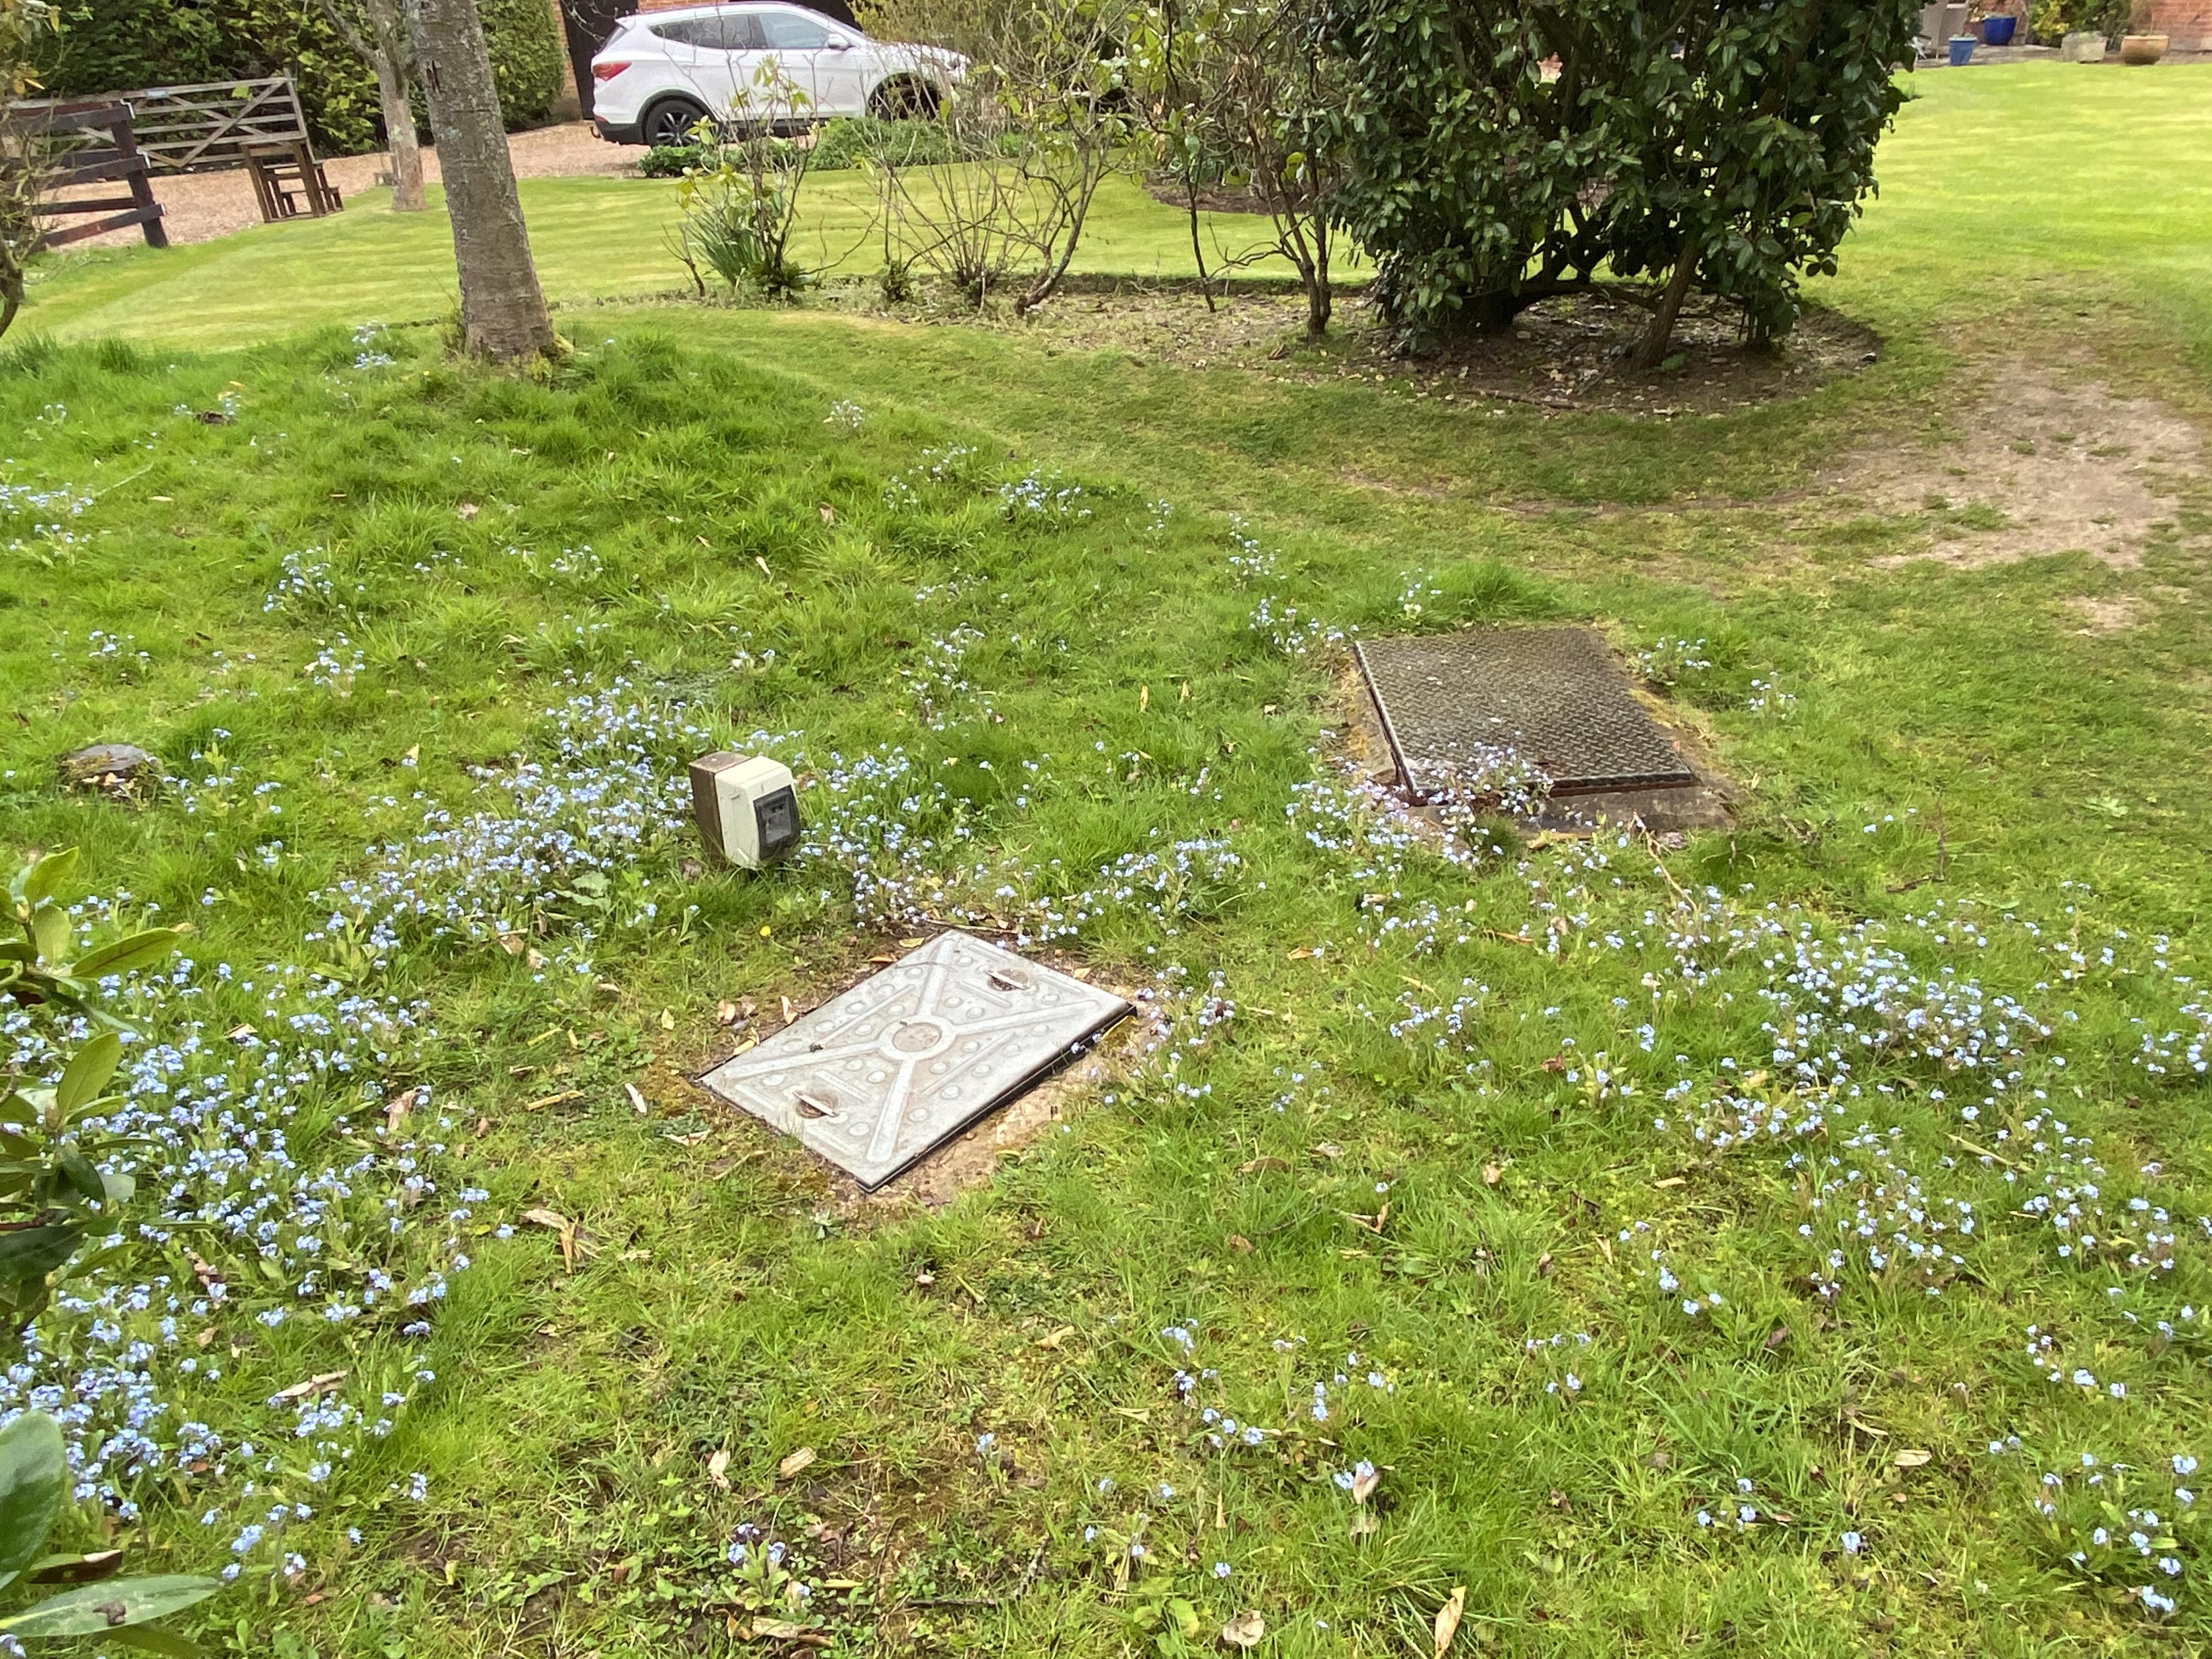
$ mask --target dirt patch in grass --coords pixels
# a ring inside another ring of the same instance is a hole
[[[2077,631],[2084,635],[2099,635],[2121,632],[2141,625],[2149,618],[2150,609],[2142,599],[2129,595],[2102,597],[2081,596],[2066,601],[2067,608],[2081,623]]]
[[[1632,368],[1630,357],[1648,325],[1650,314],[1638,306],[1604,295],[1587,295],[1550,301],[1523,313],[1508,332],[1460,339],[1411,368],[1430,389],[1534,403],[1542,407],[1664,416],[1723,412],[1796,396],[1877,361],[1881,343],[1874,331],[1833,312],[1810,309],[1779,349],[1758,351],[1744,343],[1740,316],[1734,309],[1711,303],[1686,308],[1676,328],[1669,356],[1656,372]],[[1390,349],[1378,331],[1361,342],[1370,362]]]
[[[1240,289],[1216,298],[1213,310],[1194,285],[1158,286],[1130,283],[1103,289],[1079,287],[1056,295],[1021,323],[994,312],[942,313],[938,319],[1017,331],[1053,350],[1122,350],[1135,358],[1196,368],[1284,368],[1305,318],[1304,298],[1293,291]]]
[[[163,227],[172,244],[204,242],[262,222],[248,174],[242,169],[155,176],[153,191],[163,208]],[[572,122],[509,135],[510,161],[517,178],[599,176],[635,177],[635,162],[641,151],[600,141],[589,122]],[[344,199],[376,187],[378,176],[390,169],[387,152],[324,159],[325,175]],[[142,243],[143,232],[133,228],[87,239],[79,247],[128,246]],[[94,198],[114,192],[112,185],[97,184],[53,192],[57,199]],[[438,184],[441,178],[434,147],[425,144],[422,154],[427,182]],[[389,207],[354,203],[343,210],[349,212],[385,212]]]
[[[1199,211],[1210,214],[1265,215],[1270,210],[1266,198],[1249,186],[1201,185],[1195,193]],[[1192,202],[1188,186],[1170,179],[1151,177],[1145,180],[1146,191],[1164,204],[1187,212]]]
[[[1334,379],[1375,380],[1445,402],[1505,401],[1563,411],[1607,411],[1658,416],[1717,413],[1795,396],[1875,361],[1881,341],[1868,329],[1833,313],[1811,310],[1783,348],[1766,353],[1746,346],[1734,311],[1713,306],[1685,313],[1665,368],[1648,374],[1631,368],[1628,357],[1649,317],[1636,305],[1599,295],[1565,297],[1529,308],[1507,332],[1452,341],[1430,356],[1405,356],[1356,292],[1340,293],[1331,338],[1319,346],[1304,340],[1304,301],[1294,289],[1237,289],[1208,304],[1194,283],[1164,288],[1133,285],[1062,295],[1042,307],[1024,325],[1030,337],[1070,349],[1123,349],[1136,356],[1197,368],[1237,367],[1264,371],[1279,380],[1323,383]]]
[[[1928,515],[1927,544],[1915,551],[1878,557],[1879,566],[1928,559],[1968,569],[2079,550],[2120,569],[2138,566],[2149,532],[2174,520],[2181,494],[2204,477],[2203,437],[2190,422],[2149,399],[2116,397],[2105,382],[2017,358],[1988,365],[1980,385],[1956,405],[1948,430],[1934,441],[1903,450],[1893,440],[1850,455],[1826,481],[1832,491],[1882,510]]]

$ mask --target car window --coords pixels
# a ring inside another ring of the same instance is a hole
[[[757,20],[746,14],[727,13],[673,21],[652,26],[652,32],[664,39],[699,48],[730,52],[760,49],[763,45]]]
[[[758,15],[757,20],[765,35],[769,48],[794,51],[813,51],[824,47],[828,32],[817,21],[793,12],[774,11]]]

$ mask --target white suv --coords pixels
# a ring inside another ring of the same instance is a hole
[[[592,60],[594,125],[599,137],[621,144],[684,144],[692,126],[709,115],[723,119],[756,91],[763,61],[772,58],[810,101],[798,117],[778,125],[802,125],[841,116],[892,117],[931,114],[966,67],[959,54],[928,47],[876,43],[852,27],[799,6],[775,3],[687,7],[624,17]]]

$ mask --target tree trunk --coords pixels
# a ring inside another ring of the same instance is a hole
[[[1698,264],[1698,248],[1693,240],[1686,243],[1651,321],[1633,356],[1632,367],[1645,373],[1658,368],[1667,356],[1672,333]]]
[[[460,294],[465,348],[469,354],[505,362],[550,356],[555,348],[553,331],[536,272],[512,169],[498,98],[475,0],[409,0],[420,76],[426,95],[453,236]]]
[[[399,0],[362,0],[362,8],[375,48],[370,61],[378,80],[380,111],[386,130],[394,183],[392,210],[405,212],[423,210],[425,204],[421,149],[409,93],[413,55],[409,40],[407,20],[401,14]]]
[[[378,81],[380,112],[386,129],[394,182],[393,211],[420,211],[424,206],[421,151],[408,92],[415,55],[410,36],[410,20],[401,13],[401,0],[358,0],[358,14],[353,9],[356,0],[319,0],[323,15],[349,46],[369,64]]]
[[[1307,303],[1306,336],[1310,340],[1319,341],[1326,337],[1333,313],[1333,288],[1323,255],[1323,262],[1304,274]]]
[[[398,212],[422,211],[425,206],[424,179],[421,150],[404,74],[381,52],[374,64],[378,81],[381,113],[386,129],[393,182],[392,210]]]

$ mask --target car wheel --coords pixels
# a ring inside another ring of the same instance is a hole
[[[876,118],[884,120],[933,118],[938,113],[939,100],[938,89],[926,81],[904,77],[886,82],[872,94],[871,112]]]
[[[678,96],[658,100],[647,112],[641,124],[646,143],[654,147],[680,147],[690,143],[690,130],[708,114],[703,106],[690,98]]]

